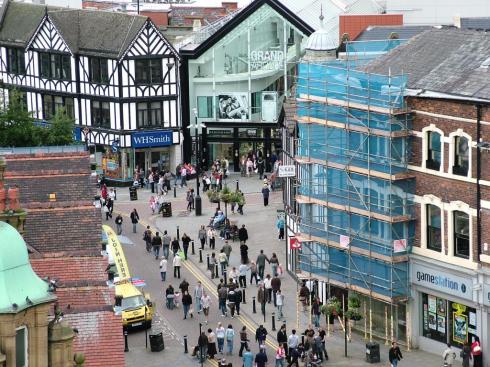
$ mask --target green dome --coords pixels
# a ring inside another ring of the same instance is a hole
[[[30,264],[26,245],[23,239],[14,227],[4,222],[0,222],[0,313],[16,313],[32,306],[54,300],[55,298],[52,294],[48,292],[48,284],[36,275]],[[18,307],[13,307],[14,303]]]

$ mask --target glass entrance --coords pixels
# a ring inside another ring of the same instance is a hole
[[[209,142],[209,166],[211,166],[213,161],[218,160],[227,159],[229,163],[229,171],[233,171],[233,143],[215,143]]]

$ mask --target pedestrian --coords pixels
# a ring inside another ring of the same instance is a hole
[[[297,350],[297,349],[299,345],[299,338],[297,334],[295,329],[294,328],[288,338],[288,349],[290,353],[293,350]]]
[[[228,262],[227,263],[227,258],[226,254],[222,248],[218,256],[218,260],[220,264],[221,270],[221,275],[223,276],[227,266]]]
[[[171,242],[171,237],[168,235],[166,229],[162,238],[162,243],[163,257],[164,255],[167,259],[169,256],[169,249]]]
[[[240,229],[239,228],[238,235],[239,239],[241,244],[245,244],[248,239],[248,232],[245,226],[245,224],[244,223]]]
[[[238,273],[239,271],[239,278],[238,276],[239,282],[239,287],[244,288],[246,288],[246,284],[247,282],[246,278],[247,272],[249,268],[247,264],[243,263],[239,266]]]
[[[261,311],[264,316],[265,314],[266,297],[266,293],[263,282],[262,284],[261,282],[259,285],[259,288],[257,294],[257,301],[261,306]]]
[[[218,348],[218,352],[222,354],[223,353],[225,337],[225,333],[226,331],[221,322],[218,322],[217,328],[216,328],[215,332],[217,340]]]
[[[277,341],[279,345],[284,345],[286,356],[288,353],[288,347],[287,343],[288,337],[286,331],[286,324],[282,324],[279,331],[277,333]]]
[[[276,276],[271,279],[271,284],[273,295],[274,306],[277,307],[277,294],[279,290],[280,292],[281,286],[281,279]]]
[[[187,199],[187,210],[190,211],[192,210],[194,201],[194,194],[193,189],[189,189],[187,192],[186,201]]]
[[[233,281],[234,285],[238,285],[238,281],[239,273],[236,267],[232,267],[232,268],[229,272],[228,276],[231,281]]]
[[[267,274],[265,279],[264,280],[264,286],[266,293],[266,301],[270,304],[272,300],[272,286],[271,282],[272,282],[270,274]]]
[[[109,219],[110,213],[109,205],[110,199],[106,199],[108,200],[105,200],[103,207],[103,211],[104,211],[106,217],[106,221],[110,220]]]
[[[215,245],[216,233],[215,229],[211,226],[210,228],[209,226],[207,233],[207,237],[209,240],[209,246],[211,250],[213,250],[215,249]]]
[[[207,235],[206,230],[204,226],[205,225],[201,225],[200,229],[198,232],[198,237],[200,241],[201,244],[201,248],[203,251],[207,240]]]
[[[255,359],[256,367],[265,367],[268,361],[268,360],[267,356],[265,352],[265,348],[260,348],[260,350],[258,354],[256,355]]]
[[[243,264],[248,264],[249,260],[248,255],[248,246],[244,243],[243,242],[240,246],[241,262]]]
[[[208,329],[208,354],[210,359],[214,359],[216,354],[217,354],[216,345],[216,335],[213,331],[212,329]]]
[[[172,310],[174,307],[174,302],[175,294],[173,286],[170,283],[165,292],[166,296],[166,304],[168,309]]]
[[[248,347],[247,347],[245,352],[243,355],[243,367],[253,367],[254,359],[254,357],[252,353]]]
[[[313,303],[311,308],[311,312],[313,317],[315,327],[317,328],[321,327],[320,326],[321,306],[320,301],[318,297],[316,297]]]
[[[278,228],[278,239],[280,240],[284,240],[285,224],[284,217],[280,215],[276,223],[276,227]]]
[[[396,367],[398,366],[398,362],[403,358],[400,349],[397,344],[396,342],[392,342],[392,345],[390,349],[389,350],[389,360],[391,364],[392,367]]]
[[[235,334],[233,327],[231,324],[229,324],[225,332],[225,338],[227,347],[227,351],[226,354],[228,355],[232,355],[233,351],[233,342]]]
[[[297,348],[294,349],[290,349],[289,352],[288,357],[289,355],[289,362],[288,367],[290,367],[294,365],[297,367],[299,367],[299,363],[300,353]]]
[[[245,203],[245,201],[244,194],[239,190],[237,191],[240,196],[240,200],[238,202],[238,208],[237,212],[241,214],[239,215],[243,215],[243,207]]]
[[[259,175],[259,178],[261,181],[264,175],[265,166],[264,161],[262,157],[258,157],[256,165],[257,166],[257,170]]]
[[[278,367],[284,367],[284,365],[286,354],[284,345],[281,343],[279,343],[277,350],[276,348],[275,361],[275,366]]]
[[[442,356],[444,364],[445,365],[443,366],[452,367],[454,362],[456,358],[456,354],[453,349],[452,351],[451,344],[449,343],[447,343],[447,347],[443,352]]]
[[[118,214],[115,219],[116,229],[117,235],[121,235],[122,233],[122,227],[123,219],[121,215],[122,214]]]
[[[222,285],[218,290],[219,309],[220,309],[222,313],[222,317],[226,317],[227,315],[226,303],[227,301],[228,295],[228,291],[226,287],[227,286]]]
[[[257,286],[258,284],[258,280],[259,282],[257,268],[256,263],[252,261],[250,264],[250,284],[252,284],[252,280],[255,279],[255,282]]]
[[[269,262],[269,260],[267,256],[265,255],[263,250],[260,250],[260,254],[257,257],[256,263],[258,268],[258,273],[260,281],[261,280],[264,278],[265,264],[266,261]]]
[[[228,292],[228,306],[230,310],[231,317],[234,318],[235,311],[236,293],[234,289],[232,287]]]
[[[130,215],[130,217],[133,227],[133,233],[137,233],[137,225],[140,219],[138,214],[135,208],[134,208]]]
[[[194,293],[193,294],[194,298],[195,312],[198,314],[200,314],[202,308],[201,303],[201,299],[203,295],[203,287],[201,281],[198,281],[194,289]]]
[[[189,259],[188,258],[187,254],[188,252],[189,245],[191,241],[190,237],[185,233],[184,233],[182,238],[184,257],[185,260]]]
[[[199,359],[202,363],[203,362],[205,361],[207,355],[208,339],[205,333],[206,332],[202,332],[198,339],[198,345],[200,353]]]
[[[209,311],[211,300],[210,296],[207,294],[205,290],[203,290],[203,295],[201,299],[201,305],[205,320],[206,325],[208,323]]]
[[[269,258],[269,263],[271,267],[272,276],[275,277],[279,276],[278,275],[278,272],[279,260],[276,254],[277,253],[272,253],[272,255],[270,259]]]
[[[216,276],[217,279],[218,275],[216,271],[215,272],[217,261],[216,256],[214,252],[212,252],[209,263],[209,269],[211,273],[211,277],[213,280]]]
[[[284,300],[284,296],[281,291],[282,290],[278,290],[275,297],[276,305],[278,312],[278,319],[280,322],[283,318],[283,312]]]
[[[189,289],[189,284],[186,280],[185,278],[181,283],[180,282],[179,288],[181,291],[183,293]]]
[[[173,240],[171,243],[172,248],[173,256],[177,256],[176,255],[180,250],[180,245],[178,240],[175,236]]]
[[[160,249],[162,245],[162,240],[160,236],[159,237],[159,232],[156,232],[151,242],[153,250],[154,256],[155,254],[155,259],[158,259],[160,251]]]
[[[329,361],[329,357],[326,348],[326,334],[325,330],[321,327],[319,329],[318,335],[319,334],[321,341],[321,350],[324,355],[325,360]]]
[[[240,306],[243,299],[242,298],[242,292],[239,290],[235,290],[235,308],[237,315],[240,315]]]
[[[226,255],[227,259],[227,263],[229,264],[231,252],[232,252],[232,248],[228,241],[229,240],[225,240],[225,244],[223,245],[222,249]]]
[[[246,326],[243,326],[240,332],[240,344],[241,344],[239,352],[239,357],[242,357],[244,349],[249,350],[248,343],[249,340],[248,337],[246,330]]]
[[[474,340],[471,346],[471,352],[473,359],[473,367],[483,367],[482,356],[482,350],[479,337],[478,336],[474,336]]]
[[[255,335],[256,342],[260,345],[265,345],[266,337],[268,334],[268,333],[264,326],[261,323],[257,329]]]
[[[150,226],[147,226],[145,231],[144,234],[143,239],[145,242],[146,251],[149,253],[150,253],[152,246],[152,232],[150,228]]]
[[[167,258],[164,256],[162,256],[159,266],[160,270],[161,280],[164,281],[166,280],[167,264]]]
[[[188,292],[188,290],[184,290],[186,291],[183,291],[182,302],[184,315],[184,319],[186,319],[192,304],[192,297]],[[193,315],[191,312],[191,317],[193,317]]]
[[[471,347],[469,342],[463,346],[463,347],[460,353],[460,356],[462,360],[462,367],[470,367],[470,360],[472,359],[471,352]]]
[[[263,200],[264,206],[268,206],[270,190],[268,185],[266,184],[264,184],[262,190]]]
[[[174,278],[177,277],[179,280],[181,275],[180,271],[181,263],[182,260],[178,253],[175,253],[173,260]]]
[[[306,285],[306,281],[303,281],[302,285],[299,292],[299,301],[302,303],[303,307],[303,311],[306,312],[306,309],[309,303],[310,293],[310,292],[307,286]]]
[[[150,172],[148,177],[148,181],[150,185],[152,195],[155,191],[155,180],[156,174],[155,174],[152,172]]]

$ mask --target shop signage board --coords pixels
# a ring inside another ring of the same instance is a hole
[[[483,304],[487,306],[490,306],[490,284],[483,284]]]
[[[296,176],[295,165],[282,165],[278,167],[278,176],[281,177],[294,177]]]
[[[173,132],[170,130],[161,130],[157,131],[148,131],[138,132],[132,133],[131,138],[133,148],[138,148],[159,147],[168,146],[173,144]]]
[[[295,237],[290,237],[289,239],[290,249],[293,250],[300,250],[302,249],[301,242]]]
[[[252,50],[249,55],[250,65],[251,71],[262,70],[277,70],[281,69],[284,65],[284,52],[280,50]]]
[[[472,300],[472,278],[450,274],[443,269],[434,269],[425,265],[413,264],[412,262],[411,269],[411,283],[419,286],[438,291],[468,300]]]

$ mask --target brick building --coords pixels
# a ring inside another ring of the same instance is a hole
[[[64,315],[64,319],[79,331],[73,342],[73,350],[84,353],[86,358],[85,367],[107,366],[120,367],[124,366],[124,344],[121,319],[112,311],[113,290],[108,288],[106,269],[108,264],[107,259],[101,256],[101,221],[100,212],[94,207],[93,202],[96,192],[95,178],[91,174],[88,152],[69,147],[62,152],[54,153],[45,153],[42,147],[31,154],[9,154],[5,155],[7,166],[4,179],[9,186],[17,185],[21,193],[20,200],[23,208],[27,209],[28,213],[26,221],[24,238],[28,246],[30,259],[33,268],[39,276],[56,279],[58,288],[55,293],[58,299],[57,303]],[[53,314],[53,307],[49,313]]]
[[[490,222],[490,163],[488,159],[490,136],[490,79],[488,75],[490,37],[485,32],[451,29],[433,29],[419,35],[369,65],[366,70],[376,73],[408,73],[407,103],[412,113],[411,154],[408,167],[415,178],[416,186],[414,199],[416,219],[413,247],[410,257],[411,277],[411,332],[413,344],[427,350],[441,352],[447,342],[458,348],[478,335],[481,340],[483,350],[490,350]]]

